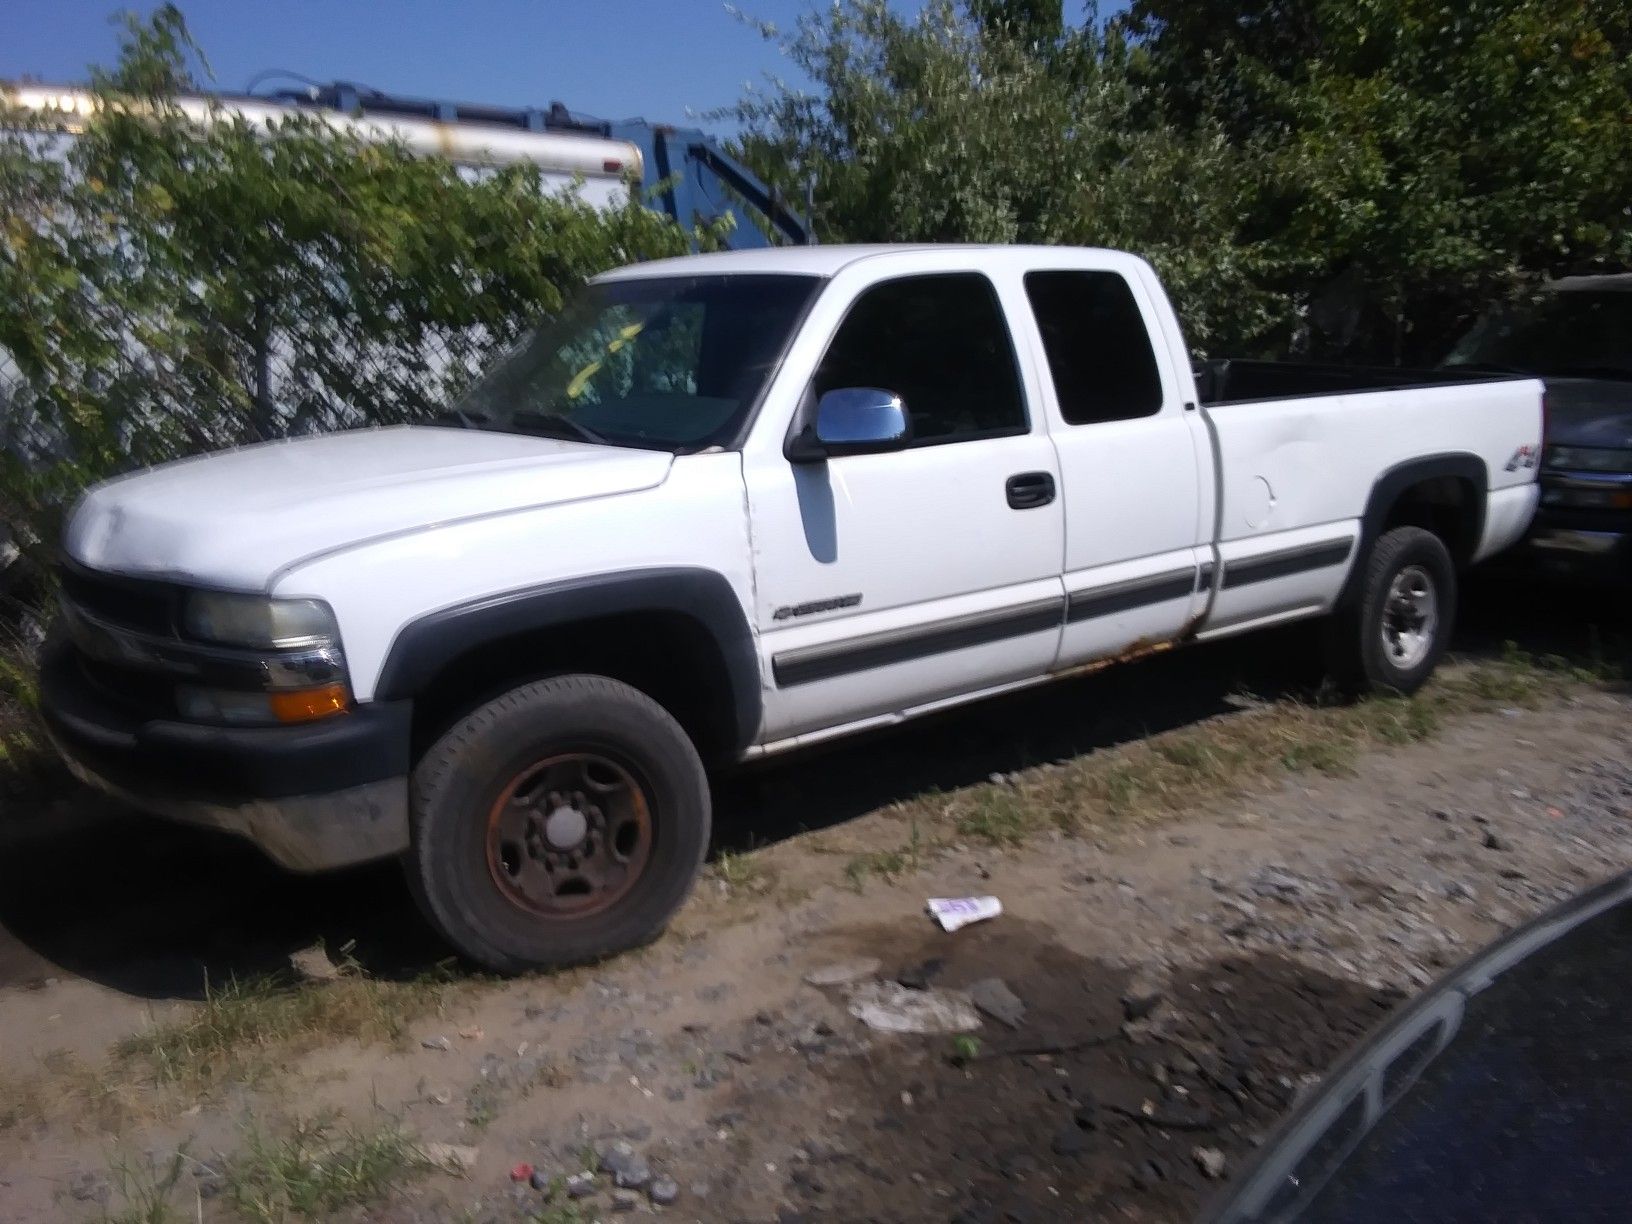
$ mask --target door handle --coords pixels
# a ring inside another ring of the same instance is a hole
[[[1047,472],[1028,472],[1011,476],[1006,483],[1006,493],[1009,506],[1017,510],[1041,507],[1051,503],[1055,499],[1056,487],[1053,475]]]

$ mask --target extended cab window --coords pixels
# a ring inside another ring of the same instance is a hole
[[[914,443],[927,444],[961,441],[1026,432],[1028,426],[1012,342],[995,290],[986,276],[962,273],[911,277],[881,283],[864,292],[851,307],[814,377],[817,395],[839,388],[872,387],[891,391],[902,399],[912,422]]]
[[[1126,280],[1120,274],[1106,271],[1045,271],[1026,274],[1025,287],[1042,339],[1062,416],[1068,424],[1086,424],[1137,418],[1156,414],[1163,403],[1160,376],[1144,320]]]
[[[437,423],[656,449],[693,450],[729,442],[751,411],[821,281],[809,276],[741,275],[629,278],[586,287],[555,319],[527,337],[477,381]]]

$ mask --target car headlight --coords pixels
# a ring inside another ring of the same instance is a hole
[[[277,599],[259,595],[206,592],[193,592],[183,605],[182,628],[189,637],[218,644],[262,649],[293,649],[331,644],[339,637],[332,610],[322,601],[307,599]]]
[[[1632,449],[1594,448],[1556,445],[1548,447],[1545,455],[1544,466],[1554,469],[1614,473],[1632,473]]]

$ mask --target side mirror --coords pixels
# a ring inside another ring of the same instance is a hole
[[[789,440],[786,456],[794,462],[818,462],[829,457],[890,451],[904,448],[911,439],[911,424],[903,401],[892,392],[876,388],[842,388],[825,392],[815,406],[813,424],[808,418],[796,435]]]

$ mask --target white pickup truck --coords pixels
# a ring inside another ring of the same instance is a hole
[[[710,843],[709,765],[762,757],[1061,677],[1124,656],[1308,617],[1331,617],[1334,669],[1350,686],[1414,690],[1440,659],[1454,615],[1458,569],[1518,540],[1534,512],[1544,393],[1536,380],[1214,363],[1193,371],[1175,314],[1150,266],[1132,255],[1081,248],[835,246],[707,255],[614,270],[508,355],[437,422],[256,446],[129,476],[91,490],[66,528],[62,613],[42,664],[43,715],[78,775],[141,808],[245,835],[286,867],[310,871],[401,855],[418,902],[451,943],[473,960],[503,971],[589,959],[654,938],[686,896]]]

